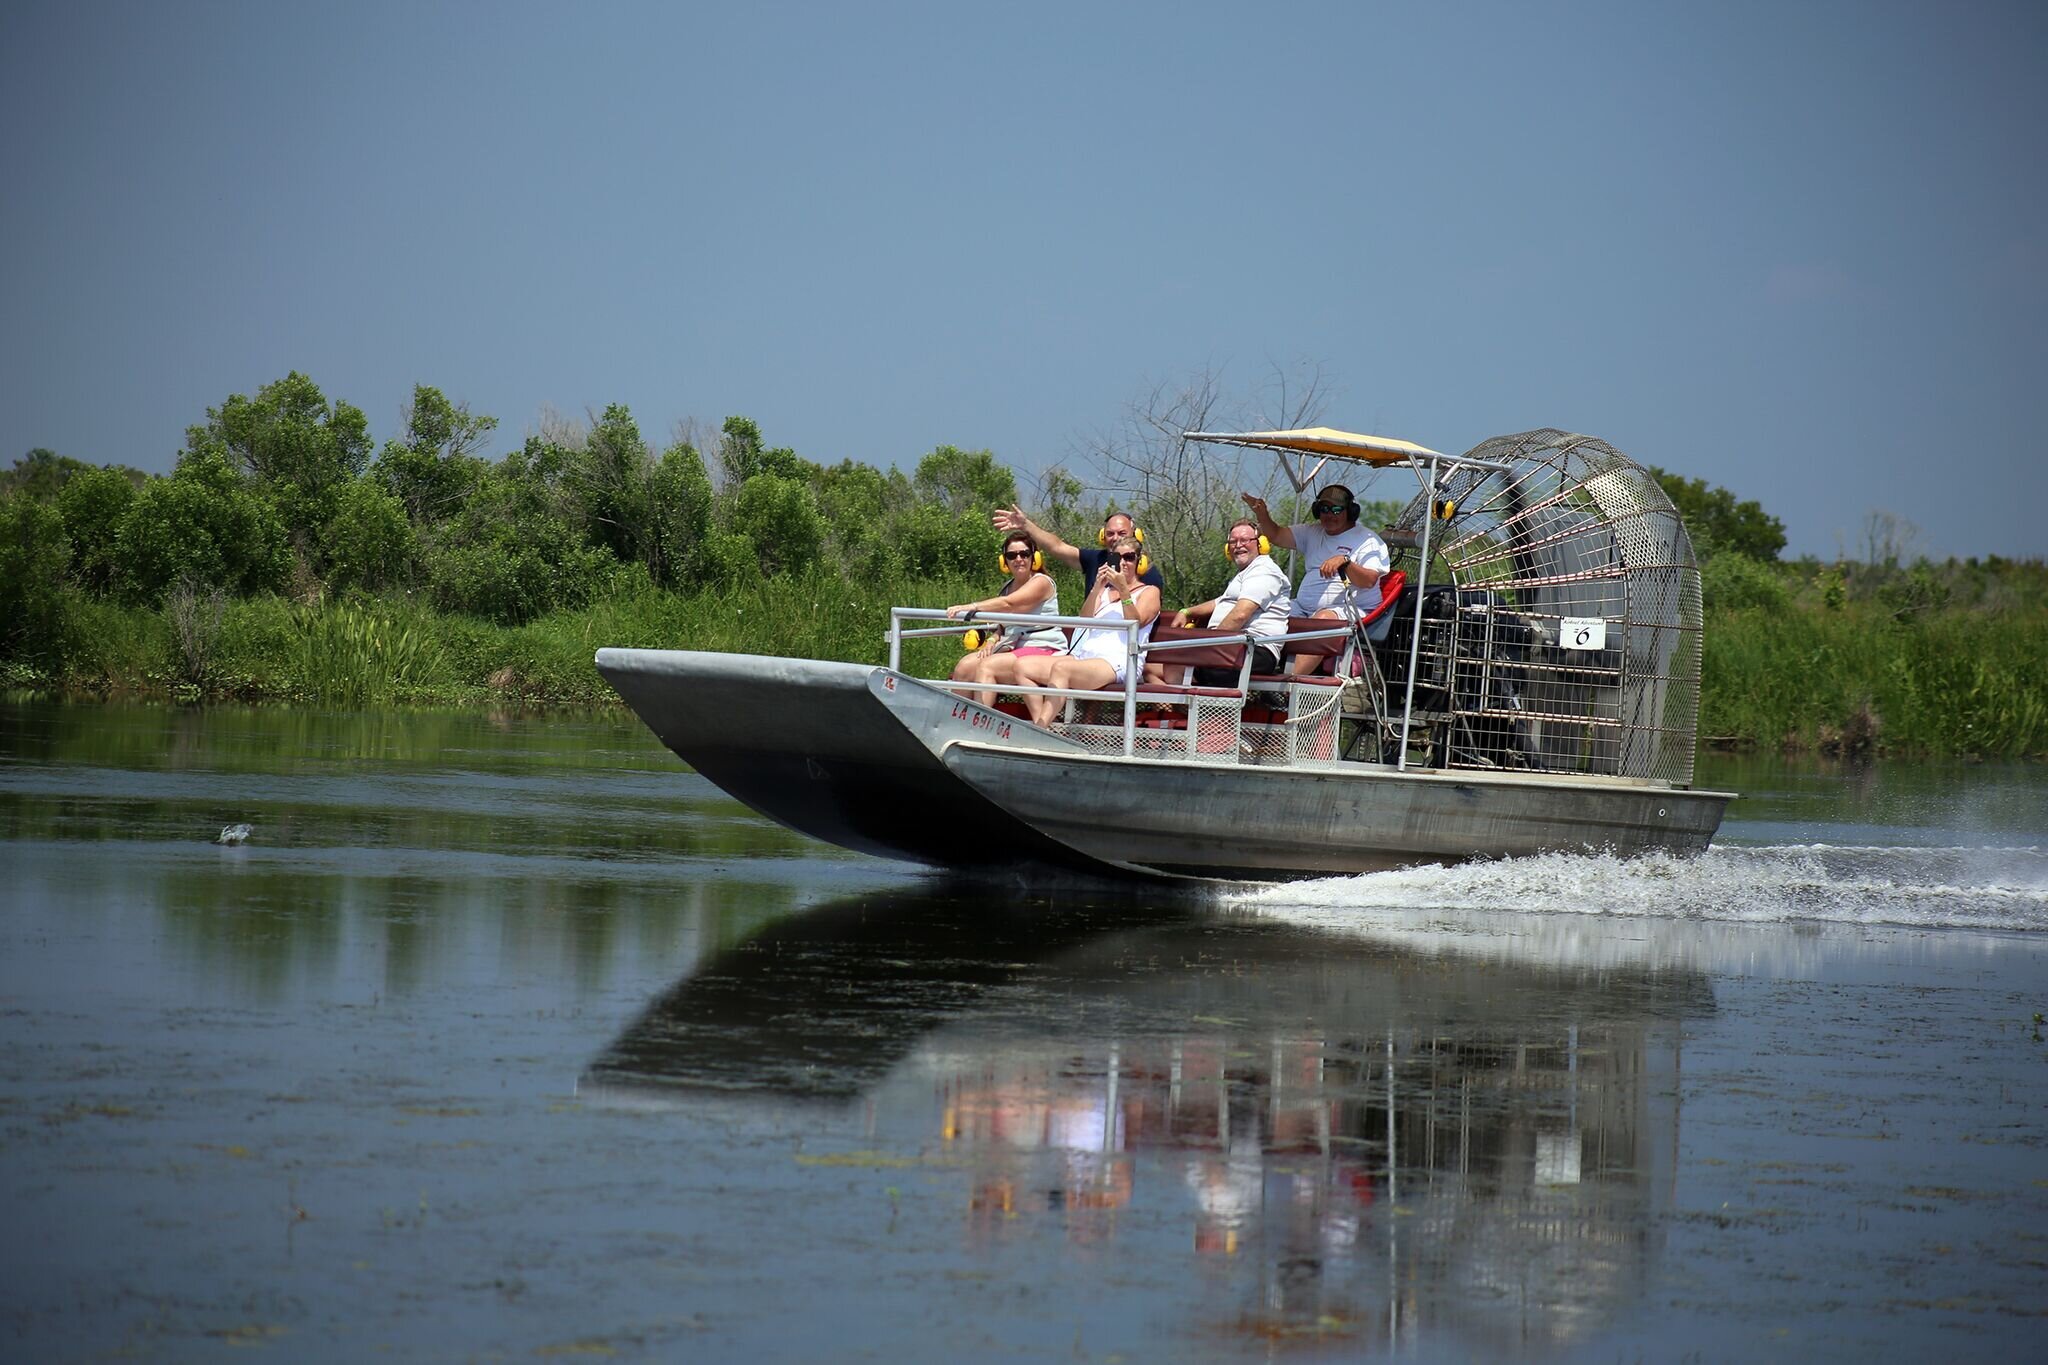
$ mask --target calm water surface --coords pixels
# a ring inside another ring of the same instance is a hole
[[[1564,856],[1172,898],[1068,883],[968,883],[830,849],[752,817],[619,719],[0,704],[0,1187],[10,1233],[0,1254],[0,1353],[11,1359],[400,1358],[1240,1360],[1391,1355],[1413,1360],[2009,1357],[2039,1349],[2048,1303],[2048,909],[2048,776],[2035,767],[1706,765],[1701,783],[1742,790],[1718,847],[1694,863]],[[231,821],[255,826],[245,846],[209,843]]]

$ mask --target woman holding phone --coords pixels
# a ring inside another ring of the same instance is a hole
[[[1124,682],[1133,663],[1127,631],[1107,624],[1078,631],[1066,654],[1023,658],[1016,665],[1017,680],[1027,684],[1079,690],[1095,690]],[[1138,622],[1137,643],[1142,645],[1149,637],[1160,611],[1160,590],[1140,579],[1138,566],[1143,551],[1133,535],[1112,536],[1081,613],[1107,622]],[[1025,700],[1032,722],[1049,725],[1061,712],[1065,699],[1056,696],[1030,695]]]

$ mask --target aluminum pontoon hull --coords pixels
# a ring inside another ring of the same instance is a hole
[[[1699,853],[1717,829],[1729,795],[1611,778],[1464,771],[1402,771],[1374,763],[1304,768],[1173,762],[1100,755],[1058,735],[990,711],[887,668],[702,652],[605,649],[596,666],[667,747],[736,799],[798,831],[859,851],[954,867],[1041,863],[1139,875],[1261,880],[1367,872],[1417,864],[1562,851]]]

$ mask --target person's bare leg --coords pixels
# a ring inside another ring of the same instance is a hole
[[[1016,668],[1021,661],[1013,652],[985,656],[976,681],[993,684],[1013,684],[1017,681]],[[998,692],[995,687],[974,694],[974,699],[982,706],[992,708],[997,704]]]
[[[1049,686],[1053,666],[1061,660],[1061,656],[1047,655],[1019,659],[1014,666],[1018,683],[1033,686]],[[1061,698],[1026,693],[1024,700],[1029,717],[1034,724],[1047,727],[1056,717],[1060,706]]]

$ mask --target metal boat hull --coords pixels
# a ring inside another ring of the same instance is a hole
[[[849,664],[701,652],[604,649],[597,654],[598,669],[666,746],[718,787],[757,811],[797,831],[857,851],[944,866],[966,866],[991,859],[1085,866],[1086,860],[991,805],[949,773],[935,752],[897,712],[878,701],[875,684],[887,670]],[[951,708],[952,697],[916,683],[924,709]]]
[[[947,768],[1024,824],[1101,863],[1131,870],[1183,876],[1261,880],[1380,871],[1408,865],[1564,851],[1697,853],[1708,847],[1728,798],[1723,794],[1500,774],[1404,772],[1376,765],[1284,770],[1223,764],[1134,765],[1115,757],[1050,755],[964,743],[946,750]]]
[[[669,749],[731,795],[794,829],[855,850],[946,866],[1045,863],[1137,875],[1260,880],[1366,872],[1422,863],[1581,850],[1700,852],[1717,829],[1729,795],[1616,779],[1509,773],[1402,771],[1376,764],[1284,768],[1223,763],[1171,763],[1096,754],[1061,736],[986,710],[887,668],[712,653],[606,649],[597,655],[598,668]]]

